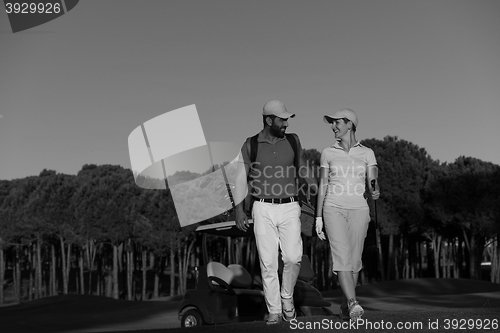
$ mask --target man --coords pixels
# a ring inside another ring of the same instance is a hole
[[[288,138],[285,133],[288,126],[288,119],[296,116],[287,110],[282,102],[274,100],[265,104],[263,111],[263,119],[264,127],[257,137],[257,154],[254,161],[250,161],[251,155],[247,141],[241,149],[243,162],[239,164],[238,172],[236,178],[235,199],[236,205],[236,224],[239,229],[246,231],[249,224],[244,208],[244,204],[247,186],[247,176],[251,169],[253,203],[252,212],[257,249],[259,254],[264,294],[269,314],[266,324],[278,324],[282,319],[289,321],[295,318],[296,314],[293,301],[293,292],[300,268],[302,253],[301,225],[300,220],[301,209],[298,201],[296,181],[296,173],[301,173],[308,183],[313,184],[307,177],[307,168],[302,155],[302,150],[298,136],[294,133],[292,139]],[[284,265],[283,269],[281,290],[278,275],[278,248],[281,248],[281,253]],[[299,170],[295,170],[296,159],[292,142],[295,142],[295,149],[299,157]]]

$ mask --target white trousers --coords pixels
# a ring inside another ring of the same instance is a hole
[[[282,309],[281,297],[287,303],[287,308],[289,308],[293,296],[293,292],[300,269],[302,254],[302,245],[300,217],[301,209],[298,203],[294,202],[283,204],[274,204],[254,201],[252,213],[254,224],[254,231],[256,239],[256,243],[260,259],[260,263],[263,287],[266,303],[269,313],[281,313]],[[279,253],[278,248],[281,248],[281,254],[284,265],[283,270],[281,290],[278,275],[278,257]]]

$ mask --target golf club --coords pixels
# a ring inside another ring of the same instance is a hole
[[[378,222],[377,211],[377,207],[376,200],[374,200],[375,214],[375,226],[378,231]],[[371,180],[371,185],[374,192],[376,189],[376,180],[374,179]]]
[[[382,250],[381,245],[380,232],[378,222],[377,203],[375,199],[374,201],[374,206],[375,224],[376,242],[378,257],[378,261],[379,265],[378,266],[382,281],[385,281],[383,262]],[[374,192],[376,189],[376,179],[372,179],[371,181],[371,185]]]

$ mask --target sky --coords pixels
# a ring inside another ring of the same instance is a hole
[[[130,168],[128,135],[147,120],[195,103],[207,142],[229,142],[238,145],[262,129],[262,107],[269,100],[280,99],[296,117],[290,120],[288,130],[299,135],[304,148],[321,149],[333,143],[334,135],[321,118],[343,108],[352,108],[359,117],[357,140],[397,136],[425,149],[433,159],[450,163],[460,156],[469,156],[500,165],[500,0],[460,0],[294,1],[221,1],[85,0],[60,18],[22,32],[12,33],[6,12],[0,11],[0,179],[14,179],[39,174],[44,168],[75,175],[85,164],[112,164]],[[180,139],[194,129],[187,121],[175,129]]]

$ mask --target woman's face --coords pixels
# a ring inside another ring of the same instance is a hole
[[[348,124],[349,122],[346,123],[343,119],[334,119],[331,126],[332,130],[334,133],[336,138],[341,138],[348,133],[349,129],[349,125]]]

